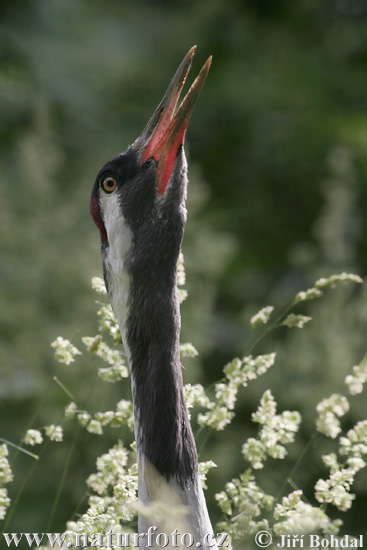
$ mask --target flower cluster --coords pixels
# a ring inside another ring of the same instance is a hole
[[[271,510],[273,506],[274,500],[272,496],[265,493],[257,484],[251,470],[247,470],[237,478],[233,479],[225,485],[225,490],[218,493],[215,497],[222,511],[229,518],[219,524],[218,528],[223,531],[228,532],[233,538],[240,538],[247,534],[255,533],[263,529],[268,530],[269,525],[267,520],[256,520],[261,514],[263,510]]]
[[[322,291],[317,288],[313,287],[305,291],[301,291],[297,294],[293,303],[295,305],[301,302],[312,300],[321,296],[322,295]]]
[[[91,278],[91,286],[93,290],[102,295],[106,295],[107,293],[105,283],[102,278],[96,276]]]
[[[261,309],[251,318],[250,322],[252,327],[254,328],[261,324],[267,324],[269,320],[270,316],[274,309],[274,307],[272,306],[266,306]]]
[[[330,474],[328,480],[319,479],[315,486],[315,494],[318,501],[322,503],[330,503],[334,505],[341,511],[345,511],[350,508],[355,497],[350,491],[356,475],[358,471],[367,466],[367,420],[359,422],[351,429],[347,433],[346,437],[343,436],[339,438],[339,455],[347,457],[345,464],[339,463],[336,453],[322,456],[325,464],[330,470]]]
[[[23,442],[27,445],[33,446],[38,445],[43,443],[44,439],[42,434],[40,430],[34,429],[28,429],[23,438]],[[52,425],[42,427],[46,436],[52,441],[59,442],[63,441],[63,430],[61,426],[52,424]]]
[[[339,394],[334,394],[327,398],[323,399],[317,406],[316,408],[318,415],[316,422],[316,429],[321,433],[331,438],[335,439],[341,431],[340,421],[338,419],[349,411],[349,403],[346,397]]]
[[[8,508],[10,505],[10,498],[8,497],[8,493],[6,488],[0,488],[0,520],[2,520],[5,518],[6,512]]]
[[[277,504],[274,510],[274,518],[277,522],[273,527],[275,535],[300,534],[306,534],[310,533],[314,534],[320,531],[324,534],[338,534],[342,522],[338,520],[331,521],[324,511],[318,507],[314,507],[302,500],[303,494],[301,490],[297,490],[282,498],[282,503]]]
[[[296,411],[285,411],[280,414],[276,414],[276,410],[277,404],[269,389],[263,395],[259,406],[256,412],[252,414],[252,420],[261,426],[257,439],[253,438],[249,438],[244,444],[242,448],[242,453],[245,459],[249,461],[254,469],[258,469],[263,468],[265,459],[269,456],[273,458],[281,459],[285,457],[287,453],[285,445],[293,442],[301,421],[301,415]]]
[[[183,343],[185,344],[180,344],[180,353],[181,357],[190,358],[192,358],[198,356],[198,352],[194,346],[190,343]]]
[[[117,403],[115,411],[108,411],[92,413],[85,410],[79,410],[76,404],[72,402],[67,405],[65,409],[65,416],[69,419],[76,417],[80,425],[86,428],[91,433],[98,435],[102,435],[104,426],[109,425],[114,428],[118,428],[125,424],[133,433],[134,427],[133,405],[131,401],[123,399]]]
[[[186,289],[180,288],[185,285],[186,281],[186,277],[184,265],[184,257],[182,253],[182,251],[179,255],[177,267],[177,289],[179,301],[181,303],[187,298],[188,294]]]
[[[192,385],[187,383],[184,387],[184,394],[187,408],[190,410],[192,408],[196,405],[206,408],[212,407],[212,403],[207,395],[206,395],[204,387],[200,384]]]
[[[61,442],[63,439],[63,432],[62,427],[58,425],[56,426],[53,424],[50,425],[45,427],[45,431],[47,438],[48,436],[51,441]]]
[[[104,303],[99,305],[100,307],[97,312],[99,319],[99,324],[98,329],[102,332],[106,331],[112,337],[114,345],[122,343],[121,335],[117,321],[110,304]],[[107,293],[105,282],[99,277],[93,277],[91,283],[94,290],[98,293],[102,295],[106,295]]]
[[[340,274],[334,274],[327,278],[320,278],[315,282],[315,286],[317,289],[334,288],[340,283],[349,282],[361,284],[363,281],[361,277],[355,274],[343,272]]]
[[[340,445],[340,454],[348,457],[347,461],[350,466],[356,468],[358,463],[361,468],[367,464],[361,462],[364,455],[367,457],[367,420],[363,421],[360,421],[351,429],[347,433],[347,437],[341,437],[339,441]]]
[[[68,521],[66,535],[70,536],[70,542],[75,541],[75,533],[86,534],[91,538],[96,532],[104,535],[110,531],[117,534],[129,532],[129,526],[136,516],[137,491],[138,485],[136,464],[131,459],[131,454],[120,441],[106,453],[97,459],[97,472],[89,476],[87,483],[88,487],[96,493],[89,497],[87,510],[76,522]],[[133,462],[131,466],[128,465]]]
[[[348,386],[349,392],[352,395],[356,395],[362,393],[363,389],[363,385],[367,382],[367,353],[359,364],[353,367],[353,374],[347,376],[345,380],[346,385]]]
[[[340,511],[346,511],[351,507],[352,503],[355,498],[354,494],[350,493],[351,486],[354,481],[355,472],[350,468],[343,468],[339,467],[331,472],[329,477],[327,480],[319,479],[315,486],[315,495],[317,500],[321,503],[330,503],[336,506]]]
[[[6,511],[10,504],[10,499],[8,495],[7,489],[1,486],[9,483],[13,480],[13,476],[8,459],[8,449],[6,444],[1,444],[0,447],[0,511],[0,520],[5,518]]]
[[[344,272],[340,274],[334,274],[327,278],[321,278],[316,281],[313,287],[305,291],[302,291],[297,294],[293,303],[293,305],[302,302],[314,299],[320,297],[322,294],[324,289],[329,288],[335,288],[338,284],[347,282],[358,283],[364,283],[360,276]]]
[[[303,328],[305,324],[309,322],[312,318],[308,316],[301,315],[297,315],[292,313],[285,317],[287,318],[281,323],[289,328]]]
[[[206,425],[219,431],[224,429],[226,425],[230,423],[234,416],[233,410],[235,406],[238,390],[240,386],[246,387],[249,381],[253,380],[265,373],[274,363],[276,354],[274,353],[263,355],[259,355],[255,357],[251,355],[245,357],[241,360],[236,358],[224,367],[225,380],[215,384],[215,402],[211,401],[204,405],[208,408],[207,412],[198,414],[198,422],[201,426]]]
[[[67,365],[75,361],[75,355],[81,355],[81,353],[70,341],[59,336],[51,345],[55,350],[55,357],[58,362],[63,363]]]
[[[33,429],[28,429],[23,439],[24,443],[31,446],[34,446],[38,444],[42,444],[43,440],[43,438],[42,434],[39,430]]]
[[[98,374],[105,382],[115,382],[123,378],[128,377],[128,369],[124,362],[121,352],[117,349],[109,347],[103,340],[101,334],[94,337],[83,337],[82,340],[90,353],[99,357],[110,366],[106,367],[100,367],[98,370]]]
[[[199,473],[201,485],[203,489],[207,489],[206,481],[209,470],[213,468],[216,468],[217,466],[215,462],[211,460],[203,462],[199,462]]]
[[[120,330],[118,325],[117,320],[110,304],[102,304],[96,313],[99,317],[99,321],[98,328],[100,332],[107,332],[112,338],[114,345],[120,344],[122,341]]]

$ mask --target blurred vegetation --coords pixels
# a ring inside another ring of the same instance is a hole
[[[34,413],[33,428],[58,421],[69,398],[52,378],[56,377],[90,409],[105,410],[130,392],[127,382],[105,387],[96,377],[96,364],[82,360],[68,369],[55,363],[50,343],[60,334],[79,344],[81,334],[96,333],[94,294],[89,285],[92,275],[100,274],[99,237],[88,213],[89,195],[99,166],[134,140],[159,101],[181,58],[194,43],[199,44],[192,72],[197,73],[206,56],[213,54],[213,66],[189,128],[187,148],[190,178],[187,228],[184,245],[189,299],[182,305],[183,341],[191,341],[200,351],[199,359],[190,360],[184,374],[186,382],[197,381],[209,385],[219,377],[223,364],[236,355],[243,356],[254,336],[248,320],[262,306],[272,304],[280,308],[319,277],[346,270],[367,275],[367,8],[363,0],[300,0],[296,2],[261,0],[145,1],[25,0],[0,4],[0,76],[1,154],[0,219],[1,236],[0,295],[1,372],[0,435],[19,443]],[[277,366],[240,395],[239,416],[226,432],[212,435],[203,448],[198,441],[203,460],[214,459],[219,467],[209,475],[209,496],[222,489],[224,482],[244,469],[239,445],[255,430],[249,419],[263,393],[269,386],[280,406],[298,409],[306,420],[287,460],[274,464],[273,475],[262,480],[265,490],[279,491],[312,432],[315,404],[341,387],[345,376],[366,352],[367,288],[361,290],[344,286],[301,311],[315,318],[302,332],[279,330],[254,351],[261,353],[278,350]],[[51,445],[30,476],[8,530],[45,532],[60,479],[73,443],[75,426],[65,424],[66,443]],[[52,530],[62,530],[67,519],[82,508],[86,477],[94,468],[95,457],[110,447],[117,435],[113,430],[106,438],[78,433],[58,508],[52,516]],[[311,448],[293,479],[312,498],[313,484],[325,471],[319,456],[324,449]],[[357,502],[346,520],[345,531],[351,534],[366,533],[364,511],[367,505],[367,474],[362,472],[357,479]],[[30,457],[21,455],[16,463],[14,483],[9,488],[13,499],[34,464]],[[353,420],[366,417],[366,396],[354,398]],[[219,518],[215,503],[210,508],[214,520]]]

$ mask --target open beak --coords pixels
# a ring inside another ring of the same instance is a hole
[[[177,70],[163,98],[142,133],[134,143],[132,147],[138,149],[140,153],[140,161],[142,165],[149,158],[154,157],[158,163],[157,172],[157,195],[163,195],[171,175],[174,169],[178,150],[183,145],[186,131],[191,115],[208,73],[213,58],[209,57],[175,113],[175,109],[181,92],[186,80],[196,48],[194,45],[185,56]]]

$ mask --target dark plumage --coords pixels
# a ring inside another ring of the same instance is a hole
[[[205,549],[204,535],[212,530],[199,480],[197,452],[184,398],[179,348],[180,314],[177,293],[177,264],[183,237],[186,218],[185,204],[187,181],[187,168],[183,145],[186,130],[192,110],[205,80],[210,64],[208,60],[174,116],[174,110],[188,72],[194,52],[193,47],[181,63],[164,97],[142,134],[127,151],[113,158],[100,170],[93,188],[91,200],[91,213],[100,231],[104,274],[109,296],[120,326],[131,372],[139,472],[139,496],[146,505],[161,499],[172,500],[172,505],[184,504],[190,507],[182,522],[189,527],[195,539]],[[140,518],[139,530],[147,529],[149,524],[144,518]]]

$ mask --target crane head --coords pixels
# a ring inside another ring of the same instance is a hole
[[[99,172],[94,185],[91,200],[91,214],[100,232],[102,251],[109,247],[116,248],[116,253],[120,256],[127,252],[131,238],[144,228],[148,234],[146,238],[149,242],[149,230],[152,238],[154,232],[163,232],[166,224],[166,231],[174,223],[182,225],[182,233],[185,219],[185,211],[184,204],[186,192],[186,162],[183,147],[186,130],[193,110],[208,73],[212,58],[207,60],[188,92],[175,112],[178,100],[186,79],[196,47],[194,46],[187,53],[177,70],[164,96],[141,134],[129,148],[106,163]]]
[[[211,58],[207,60],[175,113],[176,106],[187,76],[195,50],[194,46],[189,51],[178,68],[163,98],[141,134],[129,148],[106,163],[98,174],[93,188],[90,207],[92,216],[100,232],[103,273],[111,304],[118,320],[126,352],[129,356],[129,349],[137,348],[134,344],[138,333],[140,343],[158,333],[167,339],[179,330],[179,320],[176,290],[177,282],[177,264],[183,236],[186,216],[187,165],[183,147],[185,134],[192,112],[209,70]],[[174,311],[172,318],[167,322],[168,311]],[[164,328],[161,319],[166,319]]]

